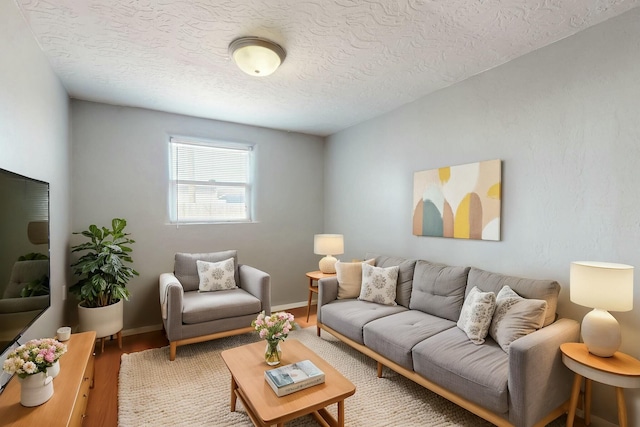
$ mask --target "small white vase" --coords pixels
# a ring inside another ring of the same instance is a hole
[[[57,377],[60,371],[60,367],[59,360],[53,363],[52,366],[47,368],[47,375],[53,378]]]
[[[54,392],[53,383],[53,379],[45,374],[44,372],[33,374],[23,378],[18,377],[21,387],[20,402],[22,406],[28,407],[32,407],[40,405],[48,401],[52,397]]]

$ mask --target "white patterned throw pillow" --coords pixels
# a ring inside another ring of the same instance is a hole
[[[547,302],[543,300],[531,299],[526,299],[520,296],[508,286],[504,286],[497,295],[495,312],[491,324],[489,332],[490,336],[498,343],[505,352],[509,352],[509,347],[512,342],[542,327],[543,325],[547,306]]]
[[[219,262],[209,262],[198,260],[196,261],[199,279],[199,291],[204,292],[224,290],[233,289],[237,288],[234,275],[235,272],[234,259],[230,258]]]
[[[483,344],[488,333],[492,318],[496,305],[496,295],[492,292],[482,292],[475,285],[465,299],[457,325],[461,329],[466,333],[469,338],[473,343],[478,345]]]
[[[388,305],[397,305],[395,301],[396,295],[396,290],[399,267],[395,266],[385,268],[377,267],[364,263],[362,265],[362,284],[360,294],[358,298],[360,300],[378,303]]]

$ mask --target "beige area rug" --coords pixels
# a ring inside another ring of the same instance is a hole
[[[230,388],[230,375],[220,356],[220,351],[260,340],[255,334],[246,334],[203,343],[179,347],[175,362],[169,362],[169,347],[122,355],[119,379],[119,407],[118,422],[120,427],[159,426],[253,426],[239,400],[236,413],[229,410]],[[377,378],[375,361],[350,348],[324,331],[319,339],[315,333],[315,327],[290,332],[290,338],[297,339],[333,365],[356,386],[356,394],[345,400],[346,426],[490,426],[491,424],[390,370],[385,368],[383,378]],[[318,426],[311,416],[306,416],[288,423],[289,427]],[[564,426],[564,416],[550,425],[554,427]],[[337,405],[331,405],[328,410],[335,416]]]

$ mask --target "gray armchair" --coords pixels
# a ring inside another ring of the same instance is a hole
[[[271,314],[270,289],[270,275],[248,265],[237,265],[237,251],[231,250],[222,252],[194,254],[179,253],[175,255],[174,273],[162,273],[159,279],[159,292],[162,311],[163,325],[170,344],[170,361],[175,360],[177,347],[185,345],[253,331],[251,323],[262,310],[267,314]],[[230,259],[234,258],[236,289],[221,290],[210,292],[199,292],[199,278],[196,261],[218,262]]]

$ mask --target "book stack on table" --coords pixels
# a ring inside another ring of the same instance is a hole
[[[264,372],[265,379],[277,396],[281,397],[312,386],[325,383],[325,374],[319,369],[308,359],[303,361],[294,363],[274,369],[268,370]]]

